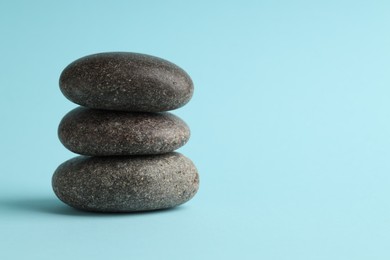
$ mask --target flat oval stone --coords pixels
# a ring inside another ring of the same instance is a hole
[[[55,193],[60,200],[72,207],[88,211],[109,212],[124,212],[154,210],[175,207],[188,201],[196,194],[199,184],[199,179],[197,170],[191,160],[176,152],[161,155],[141,156],[94,157],[79,156],[69,160],[60,165],[55,172],[52,179],[52,185]]]
[[[189,140],[190,134],[189,128],[183,120],[176,116],[167,112],[157,113],[135,112],[127,112],[100,110],[79,107],[69,112],[61,121],[58,130],[59,139],[65,147],[74,152],[80,154],[94,156],[123,155],[160,154],[173,151],[182,146]]]
[[[97,109],[102,109],[126,111],[161,112],[176,109],[186,104],[191,98],[193,94],[193,84],[191,79],[185,71],[174,64],[163,59],[148,55],[126,52],[112,52],[91,55],[76,60],[65,68],[60,77],[60,88],[63,94],[70,100],[80,105]]]

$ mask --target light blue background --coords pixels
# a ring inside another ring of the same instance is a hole
[[[204,259],[327,260],[390,259],[390,22],[390,3],[386,1],[335,1],[11,1],[0,1],[0,162],[0,259],[73,259]],[[74,155],[62,147],[57,137],[57,126],[62,116],[76,106],[63,97],[58,87],[59,74],[66,65],[84,55],[105,51],[131,51],[145,53],[168,59],[185,69],[193,78],[196,88],[194,97],[188,105],[174,112],[185,120],[192,128],[192,139],[180,151],[193,160],[199,169],[201,180],[200,191],[192,201],[174,210],[153,213],[111,215],[84,213],[72,210],[56,199],[51,189],[51,175],[58,165]]]

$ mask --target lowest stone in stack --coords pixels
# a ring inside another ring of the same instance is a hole
[[[165,111],[176,109],[186,104],[193,95],[193,83],[185,71],[168,61],[148,55],[116,52],[117,53],[104,53],[87,56],[73,62],[62,72],[60,79],[60,89],[66,97],[81,106],[69,112],[61,121],[58,132],[60,140],[67,149],[82,155],[67,161],[58,167],[53,176],[52,183],[55,194],[65,203],[73,207],[84,210],[106,212],[124,212],[153,210],[174,207],[191,199],[198,190],[199,180],[197,171],[193,163],[183,155],[173,151],[185,144],[190,136],[190,131],[186,123],[176,116]]]

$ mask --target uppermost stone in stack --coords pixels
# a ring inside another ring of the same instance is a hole
[[[114,52],[112,53],[106,53],[96,54],[84,57],[75,61],[65,68],[60,77],[60,88],[64,95],[70,100],[78,104],[89,108],[111,110],[139,112],[161,112],[176,109],[186,104],[191,98],[193,94],[193,84],[191,79],[186,72],[174,64],[163,59],[147,55],[134,53],[122,52]]]

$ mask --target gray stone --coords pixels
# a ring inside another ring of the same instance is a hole
[[[80,154],[94,156],[127,155],[156,154],[160,154],[173,151],[184,145],[189,139],[190,135],[190,131],[185,122],[178,117],[168,112],[155,113],[137,112],[127,112],[100,110],[79,107],[67,113],[60,123],[58,130],[59,139],[65,147],[74,152]]]
[[[186,72],[171,62],[152,56],[141,54],[125,52],[113,52],[111,53],[103,53],[86,56],[75,61],[65,68],[60,77],[60,88],[64,95],[70,100],[80,105],[97,109],[102,109],[126,111],[161,112],[176,109],[186,104],[191,98],[193,94],[193,84],[191,79]]]
[[[161,155],[140,156],[94,157],[79,156],[69,160],[60,165],[55,172],[52,179],[52,186],[57,197],[65,203],[75,208],[89,211],[108,212],[124,212],[154,210],[174,207],[184,203],[191,199],[198,190],[199,180],[197,171],[193,163],[188,158],[178,153],[174,152]]]

